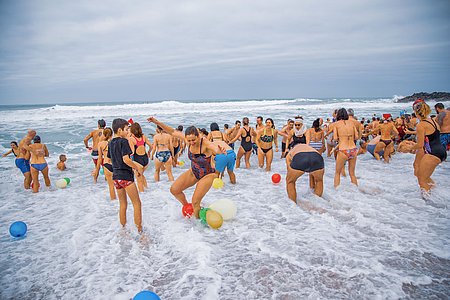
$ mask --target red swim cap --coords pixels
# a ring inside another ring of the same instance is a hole
[[[131,117],[128,121],[128,122],[131,126],[134,122],[132,118]]]
[[[418,103],[423,102],[424,102],[424,100],[419,98],[420,99],[415,100],[413,104],[413,106]]]

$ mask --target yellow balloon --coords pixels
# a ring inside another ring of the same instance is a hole
[[[206,221],[211,228],[216,229],[220,228],[221,227],[223,223],[223,219],[221,215],[217,212],[213,210],[209,209],[206,213]]]
[[[219,178],[215,178],[212,184],[213,188],[218,189],[219,189],[223,188],[224,184],[223,180]]]
[[[183,165],[184,167],[185,163],[183,160],[179,160],[181,161],[178,161],[178,165],[182,167]]]

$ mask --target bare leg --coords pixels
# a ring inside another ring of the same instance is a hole
[[[33,183],[33,193],[37,193],[39,190],[40,185],[39,180],[39,171],[31,167],[30,170]]]
[[[264,159],[265,155],[263,151],[259,148],[258,149],[257,155],[258,157],[258,164],[260,168],[263,168],[264,166]]]
[[[317,170],[310,173],[310,178],[312,177],[314,181],[314,192],[317,196],[321,197],[323,193],[323,185],[324,169],[319,169],[321,170]]]
[[[194,214],[196,218],[199,218],[200,205],[203,198],[207,192],[208,192],[212,185],[213,180],[216,178],[216,174],[212,173],[214,174],[209,174],[200,179],[197,184],[194,193],[192,197],[192,203],[194,210]]]
[[[121,225],[124,226],[126,225],[126,221],[127,201],[127,195],[125,189],[121,188],[122,189],[117,189],[117,192],[119,200],[119,220]]]
[[[352,184],[358,185],[357,180],[355,173],[356,163],[357,157],[355,157],[353,158],[348,160],[348,168]]]
[[[227,172],[230,178],[230,182],[233,184],[237,183],[236,182],[236,177],[234,172],[230,170],[227,169]]]
[[[49,187],[51,186],[51,184],[49,176],[49,170],[48,166],[46,167],[41,171],[43,175],[45,183],[46,186]]]
[[[169,181],[173,182],[174,180],[174,178],[172,172],[172,158],[168,158],[170,159],[165,163],[164,164],[166,168],[166,170],[168,177]]]
[[[160,180],[160,173],[162,164],[159,160],[159,159],[156,158],[154,161],[155,169],[154,178],[155,182],[159,182]]]
[[[337,154],[336,163],[336,167],[334,181],[334,187],[337,188],[340,184],[340,175],[347,159],[346,155],[340,152]]]
[[[24,176],[24,188],[26,189],[30,189],[31,184],[32,180],[31,172],[27,172],[23,174]]]
[[[313,189],[314,191],[315,187],[315,180],[313,175],[311,174],[313,173],[309,173],[309,179],[310,189]]]
[[[268,151],[265,156],[266,158],[266,171],[271,171],[271,166],[273,159],[273,151],[274,153],[273,149],[269,151]]]
[[[418,181],[421,189],[423,189],[428,192],[431,188],[429,182],[432,181],[430,177],[433,173],[435,169],[440,162],[440,159],[432,155],[426,154],[425,154],[421,160],[420,163],[418,173]]]
[[[250,164],[251,151],[249,151],[245,153],[245,161],[246,167],[247,169],[251,167]]]
[[[378,160],[380,160],[381,156],[380,158],[380,152],[384,151],[385,153],[387,152],[385,148],[386,148],[386,146],[383,142],[379,142],[375,147],[374,152],[374,157]]]
[[[236,162],[236,168],[239,168],[240,166],[240,161],[242,157],[245,153],[245,152],[241,146],[238,151]]]
[[[126,193],[129,197],[131,201],[133,206],[134,216],[134,221],[139,233],[143,232],[142,231],[142,220],[141,201],[139,195],[138,188],[137,190],[136,184],[133,183],[125,188]]]
[[[289,199],[290,199],[296,203],[297,203],[296,198],[297,200],[296,186],[296,182],[298,178],[304,174],[304,172],[298,170],[292,169],[288,164],[287,168],[286,183],[286,188]]]
[[[170,191],[179,202],[183,205],[187,204],[188,203],[186,199],[186,197],[183,191],[188,188],[196,184],[198,181],[191,171],[191,169],[189,169],[177,178],[170,188]]]
[[[111,200],[115,200],[116,198],[116,196],[114,184],[112,178],[113,173],[108,170],[109,169],[104,168],[104,170],[105,178],[106,178],[109,190],[110,198]]]

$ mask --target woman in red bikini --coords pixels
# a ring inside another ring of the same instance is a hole
[[[355,141],[358,135],[358,132],[353,122],[349,121],[349,117],[345,107],[338,110],[336,118],[337,118],[333,131],[333,139],[337,141],[339,150],[336,159],[336,168],[334,180],[334,187],[337,188],[340,184],[340,175],[342,170],[345,166],[345,162],[348,161],[348,170],[351,178],[351,182],[357,185],[357,179],[355,173],[356,162],[358,150],[355,144]]]

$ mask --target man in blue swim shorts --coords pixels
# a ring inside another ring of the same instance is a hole
[[[216,141],[211,143],[222,148],[226,150],[226,154],[219,154],[215,156],[215,167],[216,173],[218,177],[222,178],[224,173],[225,169],[226,168],[230,178],[230,182],[235,185],[236,181],[236,177],[234,173],[234,169],[236,161],[236,155],[232,148],[224,141]]]

